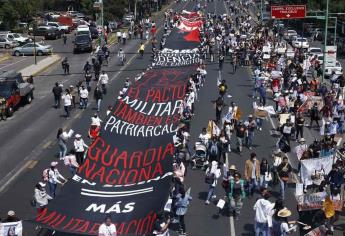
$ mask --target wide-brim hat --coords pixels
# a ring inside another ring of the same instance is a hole
[[[301,143],[305,142],[306,140],[304,138],[300,138],[299,141]]]
[[[280,217],[288,217],[292,215],[290,214],[292,214],[290,210],[286,208],[284,208],[278,212],[277,216]]]
[[[233,170],[237,171],[237,169],[235,165],[230,165],[229,170]]]

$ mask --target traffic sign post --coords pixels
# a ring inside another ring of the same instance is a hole
[[[280,6],[271,6],[271,18],[274,19],[292,19],[305,18],[306,16],[306,5],[284,5]]]

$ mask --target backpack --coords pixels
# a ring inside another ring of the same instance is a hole
[[[50,169],[48,168],[46,169],[44,169],[42,173],[42,178],[46,183],[49,179],[49,173]]]
[[[218,154],[218,150],[217,143],[215,142],[213,142],[210,149],[210,154],[213,156],[217,156]]]
[[[209,167],[209,170],[206,174],[205,179],[205,183],[209,184],[213,184],[215,179],[215,174],[213,173],[211,173],[211,167]]]

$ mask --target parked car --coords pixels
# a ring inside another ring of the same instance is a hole
[[[299,38],[297,38],[293,41],[292,42],[292,46],[296,48],[308,49],[309,48],[309,44],[307,38],[297,37]]]
[[[33,84],[28,83],[23,80],[21,73],[13,71],[8,71],[6,72],[0,73],[0,96],[6,100],[6,114],[8,117],[12,115],[16,107],[22,102],[31,103],[33,98],[34,98],[33,94],[34,88]]]
[[[296,36],[298,35],[296,31],[294,30],[288,30],[284,32],[283,37],[285,40],[290,41],[290,40],[292,36]]]
[[[5,32],[7,33],[0,33],[0,37],[2,38],[6,38],[10,40],[10,41],[14,41],[20,44],[24,44],[27,43],[31,41],[32,40],[27,37],[23,37],[21,34],[17,33]]]
[[[81,52],[92,52],[92,39],[88,36],[90,35],[78,35],[75,37],[74,44],[74,53]]]
[[[11,48],[15,47],[19,45],[17,42],[7,39],[9,38],[0,37],[0,48],[10,49]]]
[[[33,35],[38,36],[44,36],[45,39],[54,39],[61,38],[63,33],[54,27],[48,26],[38,26],[37,29],[32,32]]]
[[[53,49],[52,46],[48,45],[42,45],[38,43],[29,43],[22,46],[13,48],[13,50],[12,51],[14,56],[29,55],[34,55],[35,49],[36,51],[36,55],[40,56],[45,55],[51,54]]]
[[[57,28],[58,30],[63,32],[66,33],[70,33],[70,31],[71,31],[69,26],[64,25],[58,22],[47,22],[47,25],[50,26]]]

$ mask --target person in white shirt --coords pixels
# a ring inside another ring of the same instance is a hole
[[[205,128],[203,128],[202,131],[199,136],[199,140],[206,146],[208,145],[209,139],[210,138],[208,132],[207,134],[207,129]]]
[[[99,78],[99,83],[100,83],[102,87],[103,93],[105,95],[107,91],[106,90],[106,85],[108,84],[109,80],[108,75],[104,72],[106,71],[102,71],[102,73]]]
[[[206,173],[206,175],[212,174],[213,178],[213,179],[212,183],[209,184],[209,188],[207,198],[205,202],[206,205],[210,204],[210,199],[216,198],[216,196],[214,193],[217,184],[217,180],[221,175],[221,171],[219,167],[218,166],[218,162],[216,161],[212,161],[211,166],[207,168]]]
[[[265,191],[263,194],[263,197],[257,200],[253,208],[255,211],[255,236],[259,236],[262,232],[262,236],[269,236],[270,232],[268,224],[268,216],[272,210],[273,204],[269,201],[268,200],[270,196],[270,194]]]
[[[91,116],[91,126],[95,126],[99,127],[101,126],[101,122],[103,122],[98,116],[96,112],[92,118]]]
[[[124,45],[126,44],[127,34],[128,33],[124,32],[122,34],[122,41]]]
[[[77,162],[79,165],[80,166],[82,165],[83,161],[84,154],[85,150],[84,148],[88,148],[88,147],[85,143],[83,139],[82,139],[80,134],[77,134],[75,135],[74,146],[76,154],[76,158]]]
[[[80,108],[82,109],[86,109],[88,101],[88,97],[89,93],[87,89],[86,89],[84,85],[83,84],[79,91],[80,101]]]
[[[48,201],[52,199],[52,197],[48,195],[45,189],[46,184],[42,182],[40,182],[36,184],[34,192],[35,206],[37,209],[37,213],[41,213],[46,207],[48,203]]]
[[[117,233],[115,224],[113,224],[110,216],[107,216],[104,223],[100,225],[98,232],[98,236],[117,236]]]
[[[66,113],[66,117],[69,117],[70,115],[70,109],[72,102],[72,95],[71,95],[69,90],[67,89],[66,88],[65,93],[62,97],[64,104],[64,109]]]
[[[56,167],[58,163],[59,162],[51,162],[51,166],[48,172],[48,182],[49,186],[50,194],[51,197],[55,198],[56,194],[56,190],[57,186],[58,183],[62,185],[66,183],[67,181],[60,173]],[[61,182],[60,179],[64,181],[65,182]]]
[[[120,44],[122,35],[121,31],[117,31],[116,35],[118,40],[118,44]]]
[[[76,154],[75,150],[72,149],[70,153],[64,157],[64,164],[69,167],[70,171],[72,175],[72,178],[76,173],[78,167],[79,169],[79,165],[76,158]]]

